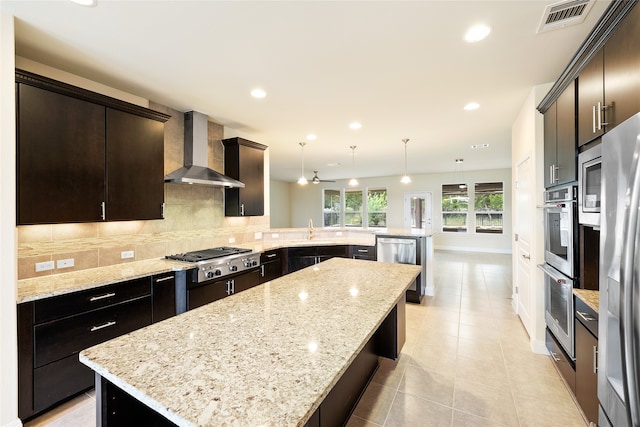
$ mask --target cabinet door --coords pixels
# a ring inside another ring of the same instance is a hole
[[[228,283],[229,279],[226,279],[214,282],[187,290],[187,310],[190,310],[224,298],[228,296],[229,285]]]
[[[316,264],[317,256],[294,256],[288,256],[287,270],[288,274],[304,268]]]
[[[105,107],[64,95],[23,84],[17,84],[17,224],[85,222],[101,221],[101,204],[105,199],[105,157],[104,146],[105,124]]]
[[[281,259],[266,262],[261,265],[261,271],[260,284],[268,281],[273,280],[283,275]]]
[[[155,120],[108,108],[107,113],[107,132],[106,136],[107,158],[107,220],[138,220],[161,219],[164,200],[164,124]]]
[[[604,127],[598,128],[598,114],[597,107],[599,102],[602,107],[604,101],[603,52],[601,49],[590,61],[580,73],[578,79],[578,92],[577,96],[578,102],[578,146],[581,146],[594,139],[600,136],[604,133]],[[608,114],[607,112],[600,111],[601,117],[603,123]]]
[[[256,269],[251,271],[241,274],[233,279],[234,281],[234,294],[251,288],[257,286],[260,282],[260,269]]]
[[[257,143],[240,138],[231,138],[223,140],[225,148],[225,174],[232,178],[237,179],[245,184],[245,188],[225,188],[225,216],[264,216],[264,151],[267,147]]]
[[[604,97],[606,103],[609,108],[604,112],[607,124],[607,130],[611,129],[622,122],[640,111],[640,7],[634,7],[616,29],[604,48],[604,86],[605,90]]]
[[[556,184],[564,184],[578,180],[577,179],[576,121],[575,82],[572,82],[559,97],[556,102],[557,107],[556,114],[556,133],[557,149],[556,147],[557,159]]]
[[[597,377],[596,365],[597,366],[596,354],[597,348],[597,340],[585,327],[579,320],[575,320],[576,369],[576,398],[588,420],[597,424],[598,416]]]
[[[555,168],[557,156],[556,149],[557,145],[556,138],[556,117],[557,103],[553,103],[550,107],[544,114],[544,183],[545,189],[555,184],[552,177],[554,173],[551,168]]]
[[[163,275],[153,276],[152,281],[152,299],[153,303],[152,322],[155,323],[176,315],[176,303],[175,280],[175,275],[171,273]]]

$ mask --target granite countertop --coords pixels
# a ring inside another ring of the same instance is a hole
[[[597,313],[599,312],[599,291],[595,290],[590,290],[574,288],[572,293],[583,301],[583,302]]]
[[[22,303],[111,284],[156,274],[160,274],[171,271],[178,271],[193,268],[192,264],[162,259],[154,259],[83,270],[34,278],[19,280],[17,288],[17,304]]]
[[[303,426],[397,302],[420,271],[420,266],[381,263],[341,258],[334,258],[304,269],[85,350],[80,353],[80,361],[134,397],[180,426],[262,425]]]

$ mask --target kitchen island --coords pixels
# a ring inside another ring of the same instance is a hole
[[[122,425],[125,420],[134,426],[137,415],[148,421],[150,415],[159,418],[156,425],[205,426],[241,425],[266,426],[332,425],[344,421],[376,368],[378,355],[396,358],[404,341],[404,293],[420,271],[419,266],[379,263],[348,259],[334,258],[221,300],[85,350],[80,355],[80,361],[96,371],[96,395],[98,411],[98,425]]]

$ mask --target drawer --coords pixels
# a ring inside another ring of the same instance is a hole
[[[34,352],[35,356],[34,367],[39,367],[79,352],[84,349],[124,334],[144,326],[151,324],[151,297],[147,296],[127,302],[35,326],[34,331]]]
[[[376,260],[376,250],[375,246],[352,245],[351,250],[351,257],[357,259],[365,259]]]
[[[575,368],[562,348],[548,328],[546,330],[546,346],[550,353],[552,360],[574,394],[575,394],[576,377],[575,372]]]
[[[77,353],[65,358],[34,370],[34,394],[33,398],[34,404],[34,410],[38,412],[47,408],[67,398],[92,387],[93,388],[95,375],[91,369],[79,362]]]
[[[115,304],[121,302],[151,294],[151,276],[147,277],[72,293],[50,298],[39,300],[34,302],[34,323],[36,324],[66,317]]]
[[[575,316],[576,320],[583,324],[597,339],[598,336],[598,313],[596,312],[583,301],[583,300],[576,296],[575,299]]]
[[[317,255],[322,256],[348,257],[348,251],[346,245],[332,245],[330,246],[317,246]]]
[[[261,254],[260,260],[261,264],[268,262],[277,260],[281,260],[283,257],[283,250],[281,249],[276,249],[272,250],[266,251]]]

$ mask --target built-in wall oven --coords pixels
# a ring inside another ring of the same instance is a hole
[[[544,210],[545,253],[544,258],[545,262],[570,278],[576,277],[575,273],[576,257],[575,249],[577,245],[576,208],[576,187],[572,185],[548,190],[544,194],[545,201]]]
[[[545,311],[545,320],[548,328],[571,360],[575,358],[573,287],[576,283],[576,261],[577,235],[576,186],[570,185],[547,190],[544,195],[545,202],[544,209],[544,223],[545,263],[538,266],[544,273]]]
[[[579,166],[578,171],[578,219],[580,224],[596,227],[600,227],[601,193],[601,181],[602,145],[597,145],[579,154],[578,161]]]

